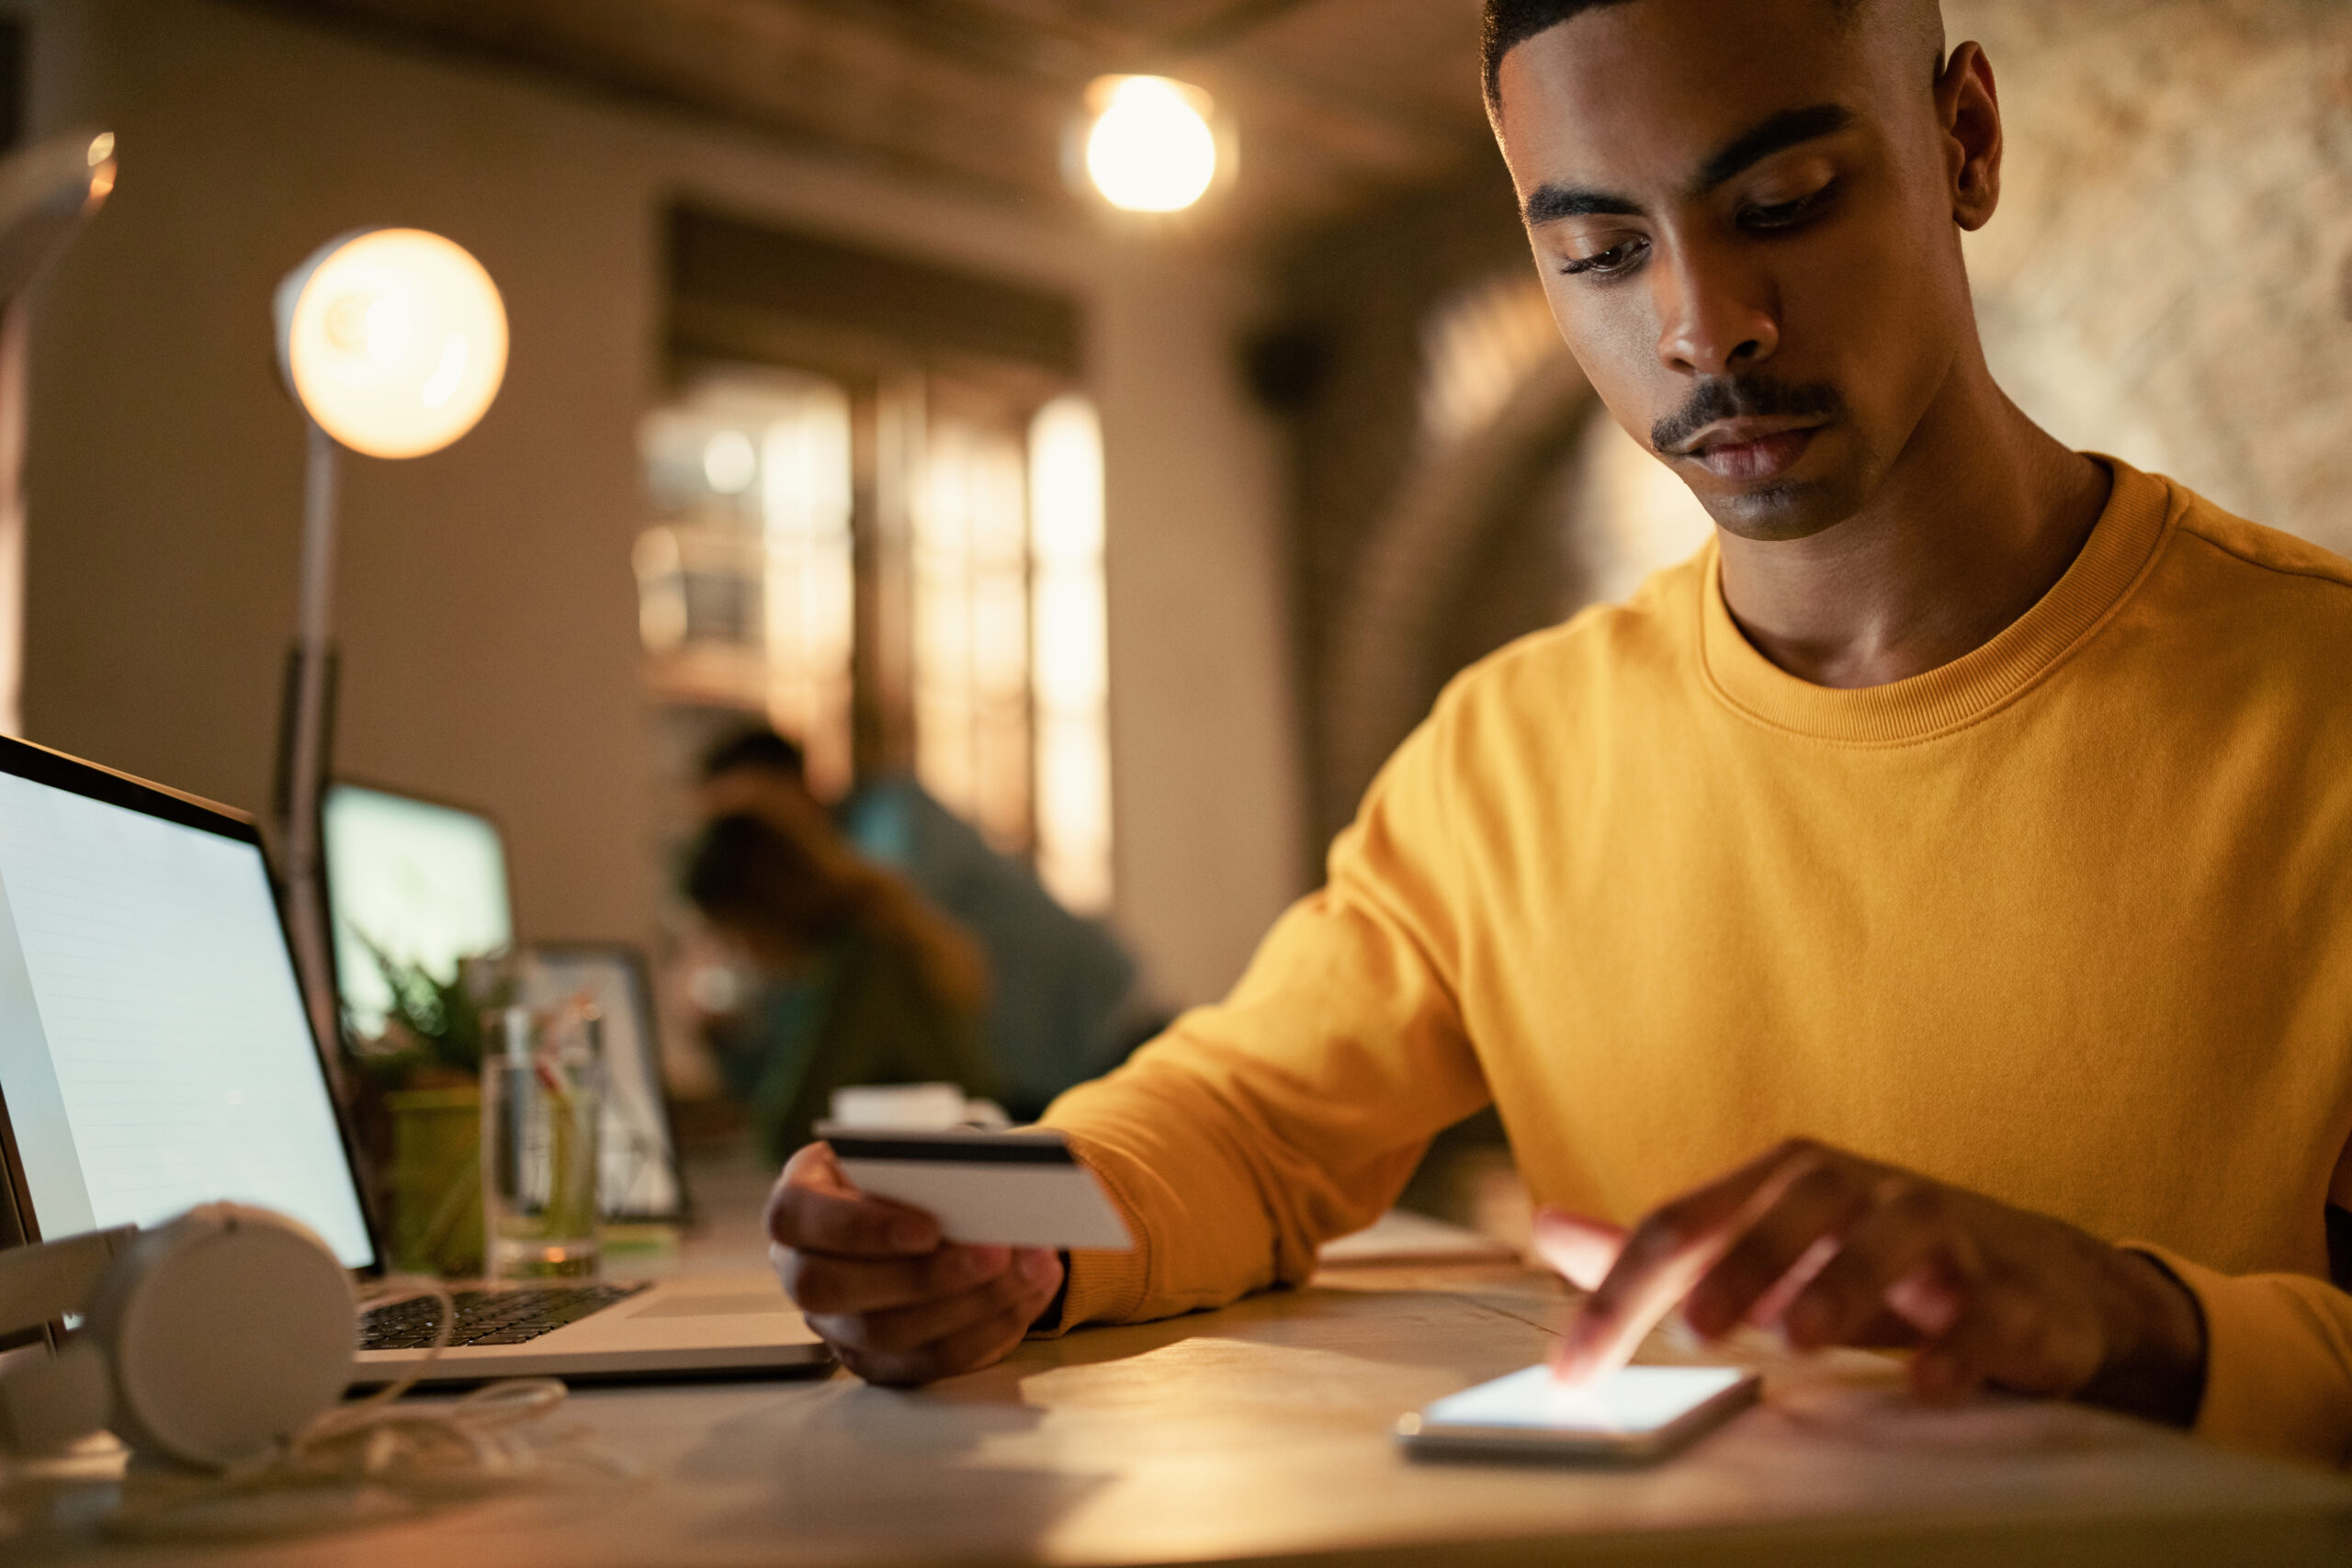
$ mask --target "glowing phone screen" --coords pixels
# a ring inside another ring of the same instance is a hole
[[[1568,1387],[1555,1381],[1549,1367],[1539,1364],[1435,1402],[1421,1412],[1422,1427],[1448,1427],[1567,1431],[1634,1436],[1657,1431],[1741,1381],[1747,1374],[1737,1368],[1630,1366],[1593,1384]]]

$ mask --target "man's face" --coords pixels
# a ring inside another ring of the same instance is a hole
[[[1936,67],[1916,31],[1868,22],[1841,24],[1826,0],[1635,0],[1592,10],[1516,46],[1501,63],[1499,132],[1554,313],[1572,350],[1618,423],[1672,466],[1723,527],[1753,539],[1788,539],[1813,535],[1855,514],[1879,488],[1946,379],[1973,321],[1954,224],[1952,160],[1933,93]]]

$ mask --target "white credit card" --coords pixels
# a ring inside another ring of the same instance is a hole
[[[817,1134],[830,1145],[845,1176],[861,1191],[923,1210],[937,1219],[947,1240],[962,1243],[1087,1250],[1131,1250],[1135,1243],[1125,1221],[1093,1173],[1079,1163],[1059,1133],[1035,1129],[1009,1132],[959,1130],[909,1132],[820,1124]]]

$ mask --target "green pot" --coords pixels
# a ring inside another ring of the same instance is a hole
[[[481,1090],[470,1087],[392,1091],[385,1096],[392,1123],[390,1267],[399,1271],[453,1277],[480,1277],[484,1266],[483,1212],[481,1185]]]

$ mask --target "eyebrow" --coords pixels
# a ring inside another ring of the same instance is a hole
[[[1690,188],[1693,194],[1705,194],[1772,154],[1839,131],[1853,123],[1853,111],[1836,104],[1822,104],[1779,112],[1747,130],[1702,161]],[[1646,216],[1644,207],[1630,197],[1594,189],[1545,183],[1530,195],[1523,207],[1523,220],[1531,228],[1578,216]]]
[[[1567,187],[1546,183],[1530,196],[1523,209],[1524,220],[1531,228],[1573,217],[1594,215],[1623,216],[1644,216],[1644,209],[1629,198],[1578,187]]]
[[[1789,148],[1835,133],[1852,123],[1853,112],[1839,104],[1823,104],[1779,112],[1731,141],[1703,163],[1691,189],[1698,194],[1712,190],[1767,157]]]

